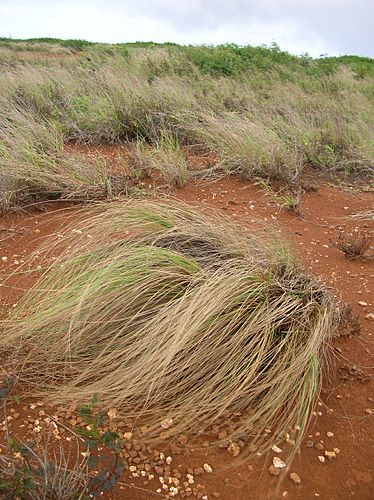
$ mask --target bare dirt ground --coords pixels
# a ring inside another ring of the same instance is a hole
[[[168,194],[188,203],[211,206],[230,215],[245,227],[255,225],[257,221],[268,223],[290,238],[305,267],[331,285],[358,317],[361,328],[360,335],[348,329],[334,343],[334,359],[324,381],[323,390],[309,429],[304,438],[301,449],[288,472],[296,472],[302,481],[298,484],[286,477],[276,498],[297,499],[344,499],[371,500],[374,495],[374,260],[349,260],[334,246],[340,230],[352,232],[357,228],[373,231],[374,221],[349,220],[348,215],[374,208],[374,192],[364,192],[353,187],[342,189],[325,184],[303,195],[299,216],[287,210],[281,210],[272,196],[251,181],[231,177],[216,181],[194,181]],[[172,457],[171,465],[158,455],[140,444],[128,443],[125,457],[133,472],[126,470],[122,478],[122,482],[108,498],[140,500],[163,496],[159,476],[167,479],[170,475],[186,482],[184,497],[189,497],[230,500],[267,499],[271,497],[278,480],[267,471],[276,451],[254,462],[237,466],[226,449],[213,450],[208,447],[210,436],[203,436],[192,448],[180,442],[161,450]],[[45,204],[43,211],[14,214],[0,220],[0,269],[2,273],[12,271],[49,237],[62,238],[66,221],[72,217],[79,217],[78,209],[62,203]],[[14,434],[23,436],[34,433],[36,419],[43,420],[43,412],[52,412],[68,426],[72,426],[72,413],[67,409],[14,403],[8,410],[10,416],[9,427]],[[0,307],[4,309],[13,305],[36,278],[30,276],[18,278],[0,288]],[[113,422],[120,432],[131,430],[131,422]],[[225,430],[225,421],[212,430],[212,437]],[[141,464],[151,470],[144,476],[137,472]],[[5,428],[0,426],[0,442],[5,440]],[[208,473],[201,467],[209,463],[214,473]],[[330,459],[324,455],[331,450],[336,456]],[[188,483],[187,474],[192,474],[194,483]],[[63,432],[57,434],[60,440],[65,438]]]

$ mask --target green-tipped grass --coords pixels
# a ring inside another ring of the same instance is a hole
[[[188,165],[185,153],[174,137],[167,135],[163,135],[157,143],[152,146],[146,144],[138,141],[136,145],[133,158],[134,162],[133,168],[151,175],[157,174],[167,185],[180,187],[186,184],[189,176],[188,171]]]
[[[33,395],[43,396],[55,403],[85,402],[95,393],[101,405],[117,409],[147,426],[148,438],[159,439],[165,419],[173,423],[167,430],[169,436],[207,431],[221,417],[237,419],[226,440],[244,438],[261,453],[272,444],[265,438],[264,429],[271,429],[274,441],[280,441],[285,434],[301,429],[295,438],[298,443],[307,423],[320,386],[320,371],[325,361],[325,351],[334,329],[335,303],[333,296],[319,281],[302,271],[285,245],[241,229],[228,219],[209,213],[203,213],[176,203],[131,202],[127,204],[99,205],[86,211],[83,222],[66,229],[63,245],[66,249],[3,322],[0,349],[5,369],[17,371],[21,380],[27,383]],[[48,251],[55,255],[62,250],[57,243],[48,242]]]

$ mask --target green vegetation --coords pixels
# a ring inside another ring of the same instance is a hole
[[[63,144],[70,141],[93,144],[127,144],[134,147],[135,155],[146,171],[158,171],[167,184],[182,185],[188,177],[187,150],[206,154],[218,160],[210,173],[236,172],[247,177],[255,176],[295,183],[305,167],[336,175],[373,175],[374,161],[374,61],[369,58],[354,56],[329,57],[314,59],[308,56],[297,57],[283,51],[275,44],[270,47],[210,46],[183,46],[147,42],[111,45],[99,44],[77,40],[33,39],[21,41],[2,39],[0,43],[0,177],[1,181],[0,202],[5,209],[23,201],[19,198],[35,199],[38,189],[45,196],[81,196],[82,191],[89,197],[101,197],[114,190],[105,188],[111,175],[83,170],[88,175],[81,177],[81,167],[66,166]],[[135,174],[139,174],[139,161],[134,161]],[[60,174],[66,171],[66,184]]]
[[[63,40],[55,38],[50,38],[46,37],[42,38],[14,39],[4,37],[0,37],[0,46],[6,46],[12,49],[17,50],[46,50],[52,46],[58,46],[67,48],[71,49],[75,51],[79,51],[83,50],[88,47],[95,45],[94,43],[85,40],[75,39],[69,39]]]
[[[16,369],[20,379],[28,384],[31,394],[59,404],[78,403],[89,400],[89,394],[96,394],[101,407],[112,408],[146,426],[146,438],[159,440],[161,424],[166,420],[172,422],[167,431],[167,437],[207,431],[222,414],[235,420],[224,442],[245,438],[249,440],[245,453],[264,452],[290,432],[298,443],[306,426],[320,386],[320,370],[324,363],[326,349],[333,334],[337,312],[334,297],[317,279],[303,272],[285,245],[279,240],[265,239],[251,232],[245,233],[229,219],[209,213],[198,212],[181,203],[134,202],[96,205],[83,213],[82,222],[66,228],[64,242],[48,241],[45,255],[60,255],[2,323],[0,350],[5,371]],[[273,440],[267,439],[263,428],[272,429]]]
[[[95,410],[96,398],[92,397],[89,404],[81,405],[79,409],[79,415],[84,425],[71,429],[63,424],[63,429],[69,433],[68,440],[69,446],[62,443],[51,445],[52,434],[47,425],[39,436],[32,440],[19,440],[12,436],[11,430],[7,426],[6,431],[7,443],[2,447],[0,454],[0,498],[17,498],[25,500],[38,500],[42,499],[61,500],[86,500],[111,491],[119,480],[125,468],[125,463],[121,457],[122,443],[117,433],[110,430],[103,430],[103,426],[109,424],[107,414]],[[3,404],[4,421],[7,422],[7,396],[2,394],[0,388],[0,400]],[[58,427],[60,422],[52,417],[48,417]],[[99,447],[102,453],[99,457],[95,452]]]

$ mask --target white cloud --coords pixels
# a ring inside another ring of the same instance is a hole
[[[25,0],[0,0],[0,36],[10,36],[18,38],[49,36],[63,38],[83,38],[94,41],[121,42],[141,40],[170,41],[181,43],[219,43],[232,42],[242,44],[269,44],[274,40],[282,47],[294,53],[308,52],[314,56],[326,52],[331,54],[354,53],[374,56],[374,47],[371,23],[374,15],[374,3],[370,0],[173,0],[79,0],[73,1],[43,0],[30,2]]]

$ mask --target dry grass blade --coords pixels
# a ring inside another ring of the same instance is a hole
[[[352,219],[366,220],[373,221],[374,219],[374,210],[369,210],[367,211],[362,211],[357,213],[350,216],[348,217]]]
[[[32,392],[59,403],[87,401],[95,393],[103,406],[117,408],[125,414],[146,423],[149,438],[159,439],[165,419],[173,423],[166,433],[172,437],[179,433],[207,431],[221,416],[234,421],[232,429],[226,440],[244,438],[260,452],[268,449],[269,441],[264,436],[263,428],[271,428],[275,440],[280,440],[289,429],[302,429],[294,439],[301,439],[319,388],[326,347],[334,329],[336,305],[332,294],[315,278],[303,273],[284,244],[260,237],[251,231],[244,232],[231,221],[211,213],[202,213],[178,203],[130,202],[91,208],[82,223],[67,229],[63,245],[69,246],[3,323],[0,351],[9,370],[16,365],[21,377],[28,380]]]

